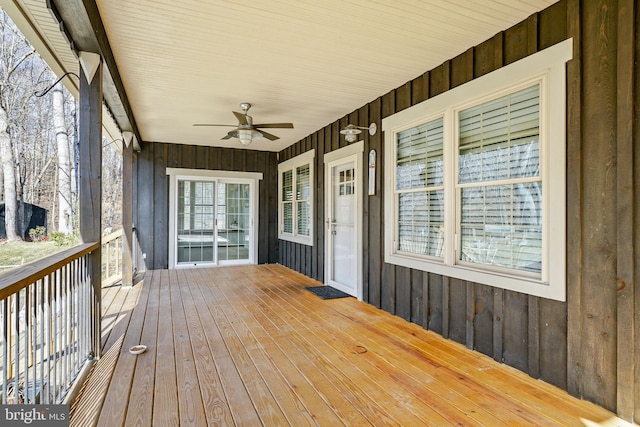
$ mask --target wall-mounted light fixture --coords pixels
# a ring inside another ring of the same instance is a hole
[[[359,134],[364,130],[368,130],[370,135],[375,135],[377,131],[377,127],[375,123],[371,123],[369,127],[364,127],[356,126],[352,124],[348,124],[345,128],[340,131],[341,134],[345,135],[345,140],[348,142],[355,142],[357,139]]]

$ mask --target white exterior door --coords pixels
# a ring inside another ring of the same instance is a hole
[[[325,156],[326,168],[326,230],[326,284],[358,298],[362,299],[361,267],[362,263],[362,243],[361,228],[362,218],[361,207],[362,201],[361,178],[362,152],[327,161]],[[338,152],[331,152],[332,157],[340,156]],[[350,146],[338,151],[347,149],[354,150]]]

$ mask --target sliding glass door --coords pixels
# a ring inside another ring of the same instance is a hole
[[[217,221],[218,226],[217,235],[217,247],[218,259],[220,262],[229,261],[246,261],[249,259],[251,226],[250,204],[251,200],[250,195],[250,188],[249,184],[232,183],[218,182]]]
[[[256,231],[254,227],[255,209],[257,205],[256,182],[250,179],[245,179],[174,176],[170,185],[171,210],[170,215],[170,254],[169,267],[212,265],[244,264],[255,263],[256,252],[255,247]]]
[[[193,264],[216,263],[214,239],[215,235],[214,201],[215,197],[215,182],[209,181],[178,180],[177,221],[177,264]]]

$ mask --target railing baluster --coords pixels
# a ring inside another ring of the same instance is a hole
[[[34,262],[43,264],[42,270],[25,269],[8,276],[0,276],[0,318],[3,324],[0,334],[0,400],[1,404],[14,403],[37,403],[41,404],[62,403],[93,349],[97,334],[101,335],[94,314],[98,314],[94,305],[97,299],[89,275],[102,273],[90,271],[89,254],[100,247],[99,243],[80,245],[76,248],[49,257],[45,260]],[[111,266],[109,272],[114,273],[115,269]]]
[[[13,372],[14,386],[13,392],[14,396],[14,403],[19,403],[19,381],[20,365],[19,360],[20,342],[19,329],[20,331],[19,318],[19,309],[20,295],[21,291],[14,295],[14,308],[13,306],[14,314],[14,358],[15,368]]]
[[[72,325],[73,336],[71,341],[74,348],[72,359],[72,368],[70,378],[73,374],[73,372],[79,364],[79,359],[78,357],[79,349],[76,343],[79,342],[78,338],[79,320],[78,315],[79,307],[77,295],[78,289],[77,285],[79,277],[77,268],[78,264],[78,260],[74,260],[71,264],[72,278],[70,285],[72,290],[71,297],[71,306],[73,310]]]
[[[83,343],[85,338],[84,331],[85,322],[79,320],[84,319],[84,307],[85,303],[83,298],[83,294],[84,284],[83,277],[82,264],[84,257],[77,259],[78,271],[78,314],[79,319],[78,325],[78,339],[79,343],[78,348],[78,352],[80,359],[85,357],[84,347]]]
[[[3,405],[7,403],[7,398],[8,376],[10,362],[9,358],[10,354],[9,342],[10,344],[9,336],[10,332],[9,325],[10,312],[9,307],[9,297],[3,301],[2,307],[3,311],[3,357],[3,378],[2,401]]]
[[[29,355],[30,359],[30,366],[32,371],[33,391],[33,401],[30,403],[37,403],[37,392],[38,390],[37,385],[38,377],[36,367],[37,369],[37,360],[38,330],[38,318],[37,314],[38,300],[38,289],[40,285],[40,281],[37,281],[30,286],[30,302],[31,300],[30,308],[31,330],[30,334],[31,338]]]
[[[38,295],[39,293],[39,309],[40,319],[39,326],[40,338],[39,342],[40,352],[40,361],[39,365],[40,369],[40,384],[41,390],[39,403],[41,404],[46,403],[43,401],[44,395],[44,349],[45,343],[46,338],[44,330],[45,320],[45,314],[44,310],[45,302],[45,297],[46,277],[39,280],[40,285]]]
[[[24,304],[22,312],[23,312],[23,334],[24,349],[23,351],[24,373],[25,371],[23,383],[24,382],[23,390],[24,396],[24,402],[29,403],[28,393],[29,377],[29,355],[30,347],[29,349],[30,335],[30,326],[28,321],[29,305],[30,304],[29,297],[29,287],[23,289],[24,293]]]
[[[69,293],[68,295],[69,268],[69,264],[62,268],[64,273],[62,284],[63,304],[64,308],[62,322],[62,340],[63,342],[62,347],[63,349],[61,366],[62,370],[61,380],[62,390],[67,389],[67,384],[68,362],[70,349],[69,348],[69,323],[68,321],[70,313],[70,308],[68,303]]]
[[[53,300],[52,299],[53,307],[52,313],[53,335],[53,353],[52,357],[53,369],[53,380],[52,384],[53,388],[53,402],[55,403],[57,399],[58,379],[58,369],[59,347],[59,338],[60,334],[58,328],[58,315],[60,311],[59,298],[59,290],[60,270],[57,270],[53,277],[53,294],[52,292]]]
[[[74,310],[72,302],[72,289],[71,285],[72,279],[72,262],[66,266],[67,272],[67,277],[65,282],[66,290],[66,304],[67,310],[65,311],[66,325],[66,332],[65,330],[66,337],[65,370],[65,377],[64,388],[65,390],[69,388],[70,382],[71,372],[73,368],[72,363],[74,353],[73,342],[73,322],[72,322]]]
[[[48,378],[46,386],[47,390],[46,395],[46,404],[51,403],[51,369],[52,341],[52,284],[53,286],[52,274],[46,275],[45,299],[46,305],[45,322],[46,322],[45,326],[46,334],[45,341],[47,345],[47,378]]]
[[[122,246],[123,234],[122,229],[103,237],[102,242],[102,269],[100,273],[102,276],[103,286],[109,286],[114,284],[122,279]]]
[[[89,274],[89,260],[88,256],[82,257],[83,269],[83,289],[85,301],[84,308],[85,306],[85,320],[88,319],[90,320],[85,322],[85,332],[86,336],[85,343],[85,356],[90,357],[90,354],[92,346],[92,331],[90,322],[92,318],[92,302],[90,296],[91,294]]]

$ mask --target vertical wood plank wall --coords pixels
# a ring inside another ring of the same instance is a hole
[[[259,185],[259,200],[258,263],[274,263],[278,261],[277,216],[277,153],[251,150],[238,150],[225,148],[161,143],[144,144],[144,149],[137,155],[134,166],[135,173],[134,204],[134,224],[136,228],[141,252],[146,254],[146,259],[141,260],[143,264],[137,266],[139,270],[148,269],[163,269],[168,267],[168,254],[169,182],[166,173],[166,167],[176,168],[258,172],[264,173]]]
[[[633,149],[640,141],[634,100],[640,99],[640,74],[638,69],[640,8],[633,0],[563,0],[386,94],[280,152],[280,163],[315,148],[315,241],[312,247],[280,240],[279,263],[323,282],[324,278],[324,154],[346,145],[338,131],[349,123],[364,126],[409,107],[568,38],[574,38],[574,58],[567,66],[567,303],[558,302],[384,263],[384,211],[383,198],[384,156],[382,131],[371,137],[364,132],[365,154],[372,148],[377,152],[376,196],[367,196],[367,170],[363,171],[364,195],[364,298],[367,302],[422,326],[613,411],[628,419],[640,419],[640,328],[640,293],[634,277],[640,268],[633,249],[640,243],[637,232],[640,197],[635,197],[635,188],[640,188],[640,174],[633,166],[640,163],[640,150]]]

